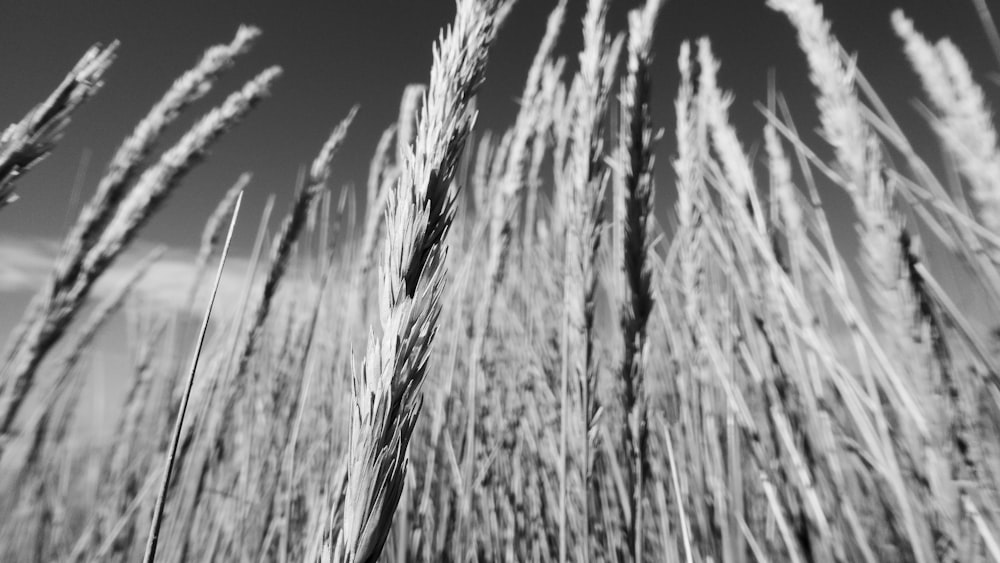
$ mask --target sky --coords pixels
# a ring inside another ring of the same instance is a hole
[[[334,164],[330,187],[336,192],[349,184],[364,186],[368,163],[382,130],[395,120],[401,94],[406,84],[427,81],[433,41],[455,13],[452,0],[349,0],[345,1],[179,0],[168,2],[112,0],[23,0],[6,2],[0,24],[0,123],[15,122],[51,91],[92,43],[121,40],[118,58],[106,76],[104,88],[78,111],[56,151],[19,181],[20,201],[0,212],[0,339],[18,318],[68,224],[94,189],[100,174],[119,143],[172,82],[214,44],[229,42],[240,23],[254,24],[264,31],[251,53],[240,58],[234,68],[172,128],[161,148],[166,147],[202,114],[263,68],[276,63],[285,69],[270,98],[216,144],[209,158],[188,176],[180,188],[141,233],[142,245],[167,244],[172,249],[166,260],[184,264],[199,240],[202,225],[226,189],[245,171],[253,172],[234,245],[238,256],[248,254],[256,223],[268,194],[277,195],[277,214],[291,201],[297,168],[311,160],[327,136],[355,102],[362,107]],[[759,0],[669,0],[661,15],[655,45],[653,112],[656,123],[668,132],[658,147],[658,218],[668,224],[673,185],[669,164],[673,154],[673,101],[677,85],[676,59],[681,41],[708,35],[722,64],[719,83],[736,94],[731,114],[747,150],[759,142],[764,121],[753,103],[764,99],[770,69],[790,104],[800,130],[815,130],[817,120],[805,62],[789,23]],[[971,0],[829,0],[824,3],[835,34],[849,51],[858,53],[860,67],[898,115],[912,142],[925,154],[937,154],[932,135],[910,102],[921,92],[889,24],[889,13],[898,6],[932,39],[950,35],[966,55],[993,100],[999,89],[987,78],[1000,68],[989,48]],[[525,75],[555,0],[520,0],[497,38],[480,95],[478,129],[500,130],[512,122]],[[573,60],[580,44],[580,25],[585,0],[572,0],[558,51]],[[840,237],[851,234],[847,199],[833,193],[826,200]],[[608,22],[610,30],[625,30],[625,14],[638,1],[612,0]],[[72,185],[86,159],[81,194],[73,195]],[[830,153],[814,135],[809,143],[827,157]]]

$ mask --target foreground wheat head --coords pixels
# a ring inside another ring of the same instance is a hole
[[[375,562],[385,542],[403,484],[407,463],[407,448],[422,401],[421,386],[425,374],[427,357],[439,317],[446,251],[445,241],[455,212],[455,194],[450,181],[475,118],[468,105],[484,76],[488,50],[495,33],[495,19],[501,3],[495,0],[459,0],[454,24],[443,32],[434,49],[434,61],[413,149],[407,152],[402,174],[386,205],[386,235],[380,268],[379,308],[382,336],[370,335],[367,353],[354,382],[355,403],[352,410],[348,477],[343,530],[337,549],[348,562]]]

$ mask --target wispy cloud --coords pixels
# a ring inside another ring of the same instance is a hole
[[[8,239],[0,246],[0,293],[12,293],[28,291],[35,289],[52,266],[57,247],[54,242],[40,239],[20,239],[13,237],[4,237]]]
[[[51,271],[58,251],[58,243],[50,239],[12,237],[0,245],[0,296],[11,306],[21,304],[23,309],[32,295],[43,283]],[[170,249],[147,273],[133,291],[151,306],[173,309],[187,307],[195,272],[194,252],[183,249]],[[247,257],[229,255],[216,302],[216,312],[223,316],[233,313],[238,305],[239,298],[243,291],[249,261]],[[91,301],[105,297],[122,285],[140,259],[152,249],[152,244],[139,244],[122,256],[101,278],[91,293]],[[201,281],[204,297],[212,281],[217,263],[213,260]]]

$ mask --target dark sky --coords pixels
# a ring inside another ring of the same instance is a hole
[[[433,39],[454,14],[451,0],[346,0],[265,2],[257,0],[94,1],[22,0],[5,3],[0,23],[0,122],[13,122],[46,96],[90,44],[118,38],[122,43],[117,61],[106,76],[106,87],[80,110],[54,154],[20,182],[21,201],[0,213],[0,241],[12,236],[61,236],[65,230],[72,181],[84,151],[93,155],[82,196],[90,197],[99,173],[120,141],[175,78],[194,63],[208,45],[230,41],[239,23],[254,23],[265,32],[255,47],[174,129],[168,140],[176,139],[193,120],[267,65],[281,64],[285,72],[269,99],[217,144],[212,156],[191,175],[142,235],[146,240],[195,247],[203,223],[225,189],[246,169],[256,174],[244,204],[246,228],[241,229],[237,244],[245,250],[267,193],[278,193],[278,213],[287,206],[298,166],[311,160],[331,129],[356,101],[363,107],[335,164],[334,188],[349,182],[363,187],[368,161],[383,128],[395,119],[399,97],[406,83],[427,81]],[[661,15],[656,44],[654,117],[668,132],[659,149],[661,203],[673,200],[669,162],[674,150],[672,132],[678,46],[682,40],[709,35],[722,65],[720,84],[737,94],[733,114],[746,148],[758,141],[763,121],[752,104],[765,96],[768,68],[775,68],[779,87],[789,97],[801,129],[815,129],[817,121],[804,61],[787,20],[765,8],[764,0],[671,0]],[[829,0],[824,3],[835,33],[849,50],[859,52],[861,66],[912,133],[911,138],[920,149],[932,140],[908,101],[919,94],[918,85],[889,26],[889,11],[901,6],[929,38],[951,35],[967,55],[982,82],[997,69],[970,0]],[[520,0],[493,50],[481,99],[480,127],[499,128],[511,122],[527,68],[555,0]],[[576,53],[584,0],[573,0],[560,47],[564,54]],[[613,0],[608,26],[614,30],[624,29],[625,13],[636,1]],[[986,85],[989,96],[996,100],[997,87]],[[834,210],[847,208],[831,195]],[[938,153],[932,144],[924,154]]]

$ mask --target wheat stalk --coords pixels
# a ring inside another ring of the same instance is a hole
[[[207,220],[203,229],[199,250],[195,259],[195,272],[191,286],[190,295],[190,302],[195,299],[208,263],[212,255],[218,248],[219,244],[222,240],[225,219],[231,215],[237,198],[242,191],[246,188],[252,177],[251,173],[247,172],[240,175],[236,182],[228,189]]]
[[[721,161],[725,179],[742,205],[746,205],[751,211],[758,230],[765,231],[764,218],[757,196],[753,174],[735,130],[729,121],[728,108],[731,103],[731,97],[722,93],[717,84],[717,75],[720,65],[711,52],[711,46],[708,38],[701,38],[698,43],[698,58],[701,68],[699,90],[699,102],[701,113],[707,123],[713,146]]]
[[[195,526],[195,519],[202,497],[211,460],[217,453],[213,440],[218,436],[219,414],[215,399],[218,394],[225,392],[234,393],[243,389],[236,386],[224,387],[229,380],[225,375],[230,373],[242,342],[244,320],[249,312],[255,276],[262,258],[270,218],[274,207],[275,197],[272,193],[266,201],[259,220],[249,261],[243,277],[244,281],[239,297],[236,317],[231,323],[231,327],[225,348],[225,355],[215,373],[207,382],[207,388],[198,389],[194,394],[199,404],[195,405],[195,422],[186,426],[178,459],[187,488],[178,493],[177,506],[174,510],[176,525],[171,528],[170,541],[171,548],[182,555],[189,551],[191,539],[189,531]],[[205,443],[198,443],[197,439],[202,439]],[[201,449],[195,450],[197,444]]]
[[[648,463],[648,443],[647,400],[644,382],[647,339],[647,324],[653,307],[651,250],[654,187],[653,170],[653,126],[650,108],[652,49],[654,29],[663,0],[647,0],[644,6],[629,13],[629,33],[627,45],[627,75],[623,81],[620,95],[623,117],[619,163],[624,195],[624,245],[625,301],[621,313],[624,353],[621,367],[623,420],[623,448],[626,454],[625,470],[629,492],[628,512],[622,520],[625,548],[623,556],[634,561],[642,561],[644,552],[643,515],[644,488]]]
[[[563,377],[563,396],[568,395],[569,375],[577,382],[581,392],[580,402],[583,425],[581,464],[583,472],[583,491],[581,505],[582,537],[579,545],[584,563],[590,559],[589,489],[591,485],[592,453],[591,448],[599,406],[596,394],[598,369],[595,351],[594,312],[598,281],[597,256],[605,220],[604,198],[608,174],[602,158],[603,119],[622,43],[620,35],[612,42],[605,32],[608,4],[606,0],[589,0],[583,22],[583,48],[579,55],[580,68],[574,83],[574,120],[571,132],[572,144],[569,165],[569,180],[566,244],[565,321],[569,327],[565,361],[568,368]],[[561,424],[562,442],[562,488],[567,486],[566,459],[568,455],[568,414],[564,410]],[[567,557],[567,527],[565,521],[560,526],[560,562]],[[564,521],[568,510],[567,494],[563,494],[560,514]]]
[[[483,79],[489,46],[495,34],[495,18],[501,3],[495,0],[459,0],[454,24],[443,32],[434,49],[434,61],[425,101],[421,112],[413,151],[407,153],[402,175],[386,206],[386,235],[380,272],[380,301],[381,337],[369,335],[368,351],[359,373],[355,374],[344,523],[337,546],[338,556],[351,563],[374,562],[382,550],[403,485],[407,464],[407,448],[421,403],[420,387],[426,372],[427,358],[439,315],[446,249],[445,242],[455,211],[455,196],[449,184],[475,117],[468,105]]]
[[[533,59],[521,97],[521,104],[505,151],[505,158],[494,161],[505,165],[502,171],[497,171],[497,192],[492,201],[490,221],[490,255],[486,267],[488,288],[486,295],[493,296],[502,280],[513,233],[515,219],[520,208],[525,182],[525,166],[530,155],[528,151],[529,144],[538,133],[534,124],[541,119],[545,110],[543,85],[547,75],[555,69],[549,63],[565,17],[566,1],[561,0],[549,15],[545,33]],[[488,330],[488,318],[484,329]]]
[[[213,464],[225,472],[240,473],[235,456],[226,445],[232,440],[231,431],[234,427],[246,430],[245,426],[236,422],[236,409],[240,402],[257,387],[257,373],[247,382],[245,377],[264,330],[275,297],[291,262],[294,246],[300,237],[313,204],[326,187],[334,155],[340,150],[358,109],[356,105],[333,130],[314,159],[270,249],[269,265],[261,291],[252,298],[246,294],[236,328],[239,332],[234,343],[232,360],[226,362],[219,380],[212,382],[212,394],[220,390],[225,393],[222,403],[212,409],[201,435],[204,451],[187,466],[185,472],[196,476],[197,481],[204,481]],[[193,490],[191,499],[186,500],[185,506],[193,511],[203,504],[204,489],[199,485]],[[248,457],[252,453],[248,447],[245,452]],[[210,399],[203,404],[206,409],[210,403]],[[187,459],[187,452],[182,452],[182,457]],[[250,477],[243,471],[243,478]]]
[[[80,217],[66,238],[58,261],[60,277],[70,277],[75,269],[79,268],[82,256],[92,245],[115,213],[138,169],[150,154],[165,129],[176,120],[184,109],[210,91],[214,81],[221,73],[232,65],[236,57],[247,52],[261,32],[253,27],[241,26],[230,44],[214,46],[206,50],[197,64],[179,77],[156,103],[117,149],[98,185],[96,192],[81,212]]]
[[[80,266],[67,277],[62,276],[59,268],[39,294],[24,323],[26,327],[20,331],[23,336],[8,356],[0,389],[0,434],[8,430],[34,380],[35,371],[45,354],[63,334],[85,300],[95,282],[134,238],[138,231],[178,185],[182,177],[203,158],[211,144],[249,112],[267,93],[271,85],[280,74],[280,69],[273,67],[264,71],[228,97],[222,105],[206,114],[171,148],[162,155],[159,162],[146,170],[95,241],[79,262]]]
[[[494,139],[495,135],[492,131],[486,130],[478,140],[475,155],[470,164],[472,169],[469,175],[469,184],[472,193],[470,198],[474,215],[485,215],[486,211],[485,196],[489,182],[491,163],[496,158],[499,143]],[[470,144],[475,144],[477,140],[470,135]]]
[[[894,207],[895,186],[892,178],[885,175],[881,146],[864,118],[863,107],[855,91],[854,69],[843,65],[840,45],[833,37],[819,7],[811,0],[770,0],[769,5],[787,15],[798,30],[799,41],[809,60],[812,80],[820,92],[818,103],[827,140],[834,145],[844,176],[840,183],[848,190],[860,221],[861,240],[860,257],[879,316],[897,355],[893,363],[900,369],[916,375],[916,392],[891,380],[887,384],[896,387],[897,400],[906,407],[915,404],[914,394],[926,404],[931,400],[927,383],[935,366],[947,366],[948,359],[934,356],[934,347],[918,335],[934,328],[935,321],[922,313],[920,307],[922,280],[913,277],[915,270],[904,266],[916,257],[908,243],[909,235]],[[911,441],[897,446],[892,441],[884,409],[879,405],[874,412],[886,466],[886,481],[898,505],[913,556],[919,562],[941,557],[956,546],[956,540],[941,524],[941,510],[935,506],[929,514],[914,514],[910,508],[914,501],[923,503],[917,495],[933,495],[926,484],[934,453],[925,451],[930,437],[925,427],[916,432],[904,427],[903,432]],[[877,397],[878,390],[870,373],[863,373],[869,397]],[[925,417],[915,405],[914,422]],[[896,16],[896,24],[903,32],[906,24]],[[932,543],[926,539],[930,534],[937,540]],[[917,463],[917,459],[924,459],[927,466]]]
[[[0,136],[0,209],[17,199],[14,189],[17,179],[51,152],[70,120],[71,114],[102,87],[102,76],[115,59],[118,41],[106,47],[95,45],[89,49],[60,84],[45,101],[34,108],[19,122],[8,127]]]
[[[280,284],[286,273],[292,258],[293,248],[300,237],[317,197],[325,190],[330,174],[333,158],[345,141],[348,131],[358,112],[359,106],[355,105],[334,129],[311,164],[303,185],[296,196],[291,209],[284,219],[279,232],[272,244],[269,267],[260,293],[251,306],[250,322],[243,335],[237,355],[236,366],[230,380],[232,388],[217,418],[221,423],[214,432],[213,444],[228,438],[229,430],[235,419],[233,412],[237,402],[247,393],[246,389],[256,389],[258,374],[253,372],[250,384],[243,381],[251,359],[263,334],[265,325]],[[243,470],[243,477],[249,482],[250,475],[248,470]],[[252,448],[246,448],[247,460],[252,453]],[[221,460],[218,465],[228,465]],[[260,417],[267,413],[257,412]]]
[[[531,158],[527,176],[527,191],[525,197],[524,237],[523,246],[527,248],[533,248],[538,227],[538,199],[543,183],[541,170],[545,156],[550,146],[550,137],[553,132],[553,125],[556,119],[556,102],[562,96],[561,89],[564,85],[561,79],[565,64],[565,57],[560,57],[554,61],[549,61],[543,70],[542,84],[537,103],[540,114],[534,124],[535,129],[532,141]]]
[[[29,343],[24,340],[28,331],[53,314],[52,309],[64,290],[85,274],[82,270],[88,255],[115,215],[131,183],[167,126],[176,120],[182,110],[208,92],[217,76],[232,64],[236,56],[246,52],[260,33],[255,27],[241,26],[231,44],[214,46],[208,49],[196,65],[178,78],[117,149],[99,183],[95,194],[83,208],[78,219],[65,237],[52,273],[40,292],[34,298],[6,350],[6,362],[2,372],[5,378],[10,368],[10,358],[19,353],[35,354],[37,362],[41,360],[63,329],[56,327],[56,333],[41,339],[34,335]],[[60,304],[62,320],[52,319],[53,324],[68,323],[78,305]],[[0,419],[8,417],[4,407],[0,406]],[[27,377],[31,379],[34,368],[30,368]],[[0,423],[1,432],[7,423]],[[37,350],[26,350],[30,346]]]
[[[101,273],[85,271],[84,264],[118,210],[128,182],[164,128],[176,118],[181,109],[205,93],[220,70],[230,65],[234,56],[245,51],[259,32],[253,28],[241,28],[232,44],[210,48],[196,67],[182,76],[139,124],[118,150],[100,183],[96,194],[84,208],[78,220],[67,236],[52,274],[33,301],[25,317],[15,331],[16,337],[8,347],[1,392],[9,393],[8,377],[16,380],[14,387],[30,386],[35,367],[68,324],[93,281]],[[258,80],[255,84],[258,92],[245,92],[253,96],[246,100],[230,99],[227,108],[232,115],[216,113],[216,118],[222,118],[221,127],[203,140],[210,140],[240,117],[267,88]],[[6,404],[0,401],[0,433],[5,430],[14,414]],[[80,285],[83,295],[69,296],[73,285]],[[273,80],[275,72],[270,70],[265,81]],[[175,158],[181,154],[179,145],[173,149]],[[26,390],[12,392],[16,396]]]
[[[154,563],[158,538],[172,470],[180,441],[184,419],[194,383],[195,377],[211,314],[235,227],[242,198],[242,191],[237,199],[222,252],[211,296],[207,307],[193,355],[187,381],[176,420],[166,460],[160,489],[157,498],[143,561],[147,563]]]
[[[296,196],[290,211],[283,221],[279,232],[272,246],[270,256],[270,265],[261,294],[254,304],[248,327],[245,333],[238,353],[234,376],[238,378],[245,372],[250,358],[263,330],[264,324],[280,282],[286,273],[294,245],[298,239],[305,224],[307,216],[316,198],[326,186],[326,182],[329,176],[333,157],[345,140],[348,130],[358,110],[358,106],[354,106],[347,115],[335,128],[310,166],[306,183]]]
[[[366,202],[363,225],[363,229],[359,252],[361,263],[359,276],[363,281],[375,261],[375,251],[381,224],[381,219],[385,198],[397,173],[393,159],[396,137],[398,128],[394,123],[384,130],[376,147],[375,154],[370,164],[366,188]]]
[[[561,0],[549,15],[545,33],[531,65],[521,99],[521,106],[511,133],[505,159],[496,158],[495,162],[501,161],[505,166],[502,172],[498,171],[497,191],[492,201],[491,214],[489,218],[490,245],[483,284],[484,299],[476,313],[467,391],[465,440],[466,446],[463,468],[463,481],[468,487],[473,481],[477,447],[476,434],[476,421],[479,416],[477,403],[478,381],[486,372],[485,342],[492,325],[497,299],[504,276],[524,186],[524,170],[528,154],[529,143],[537,132],[534,124],[544,110],[542,85],[545,72],[551,68],[547,64],[554,49],[565,16],[566,0]],[[462,506],[459,526],[464,526],[476,492],[471,490],[465,496]]]
[[[959,169],[972,186],[971,194],[978,204],[982,223],[995,233],[1000,233],[1000,150],[991,112],[982,88],[975,82],[968,64],[956,46],[946,38],[932,46],[914,27],[913,22],[898,10],[892,13],[892,21],[895,31],[903,40],[907,56],[920,77],[924,88],[940,116],[940,121],[935,124],[935,129],[959,164]]]

